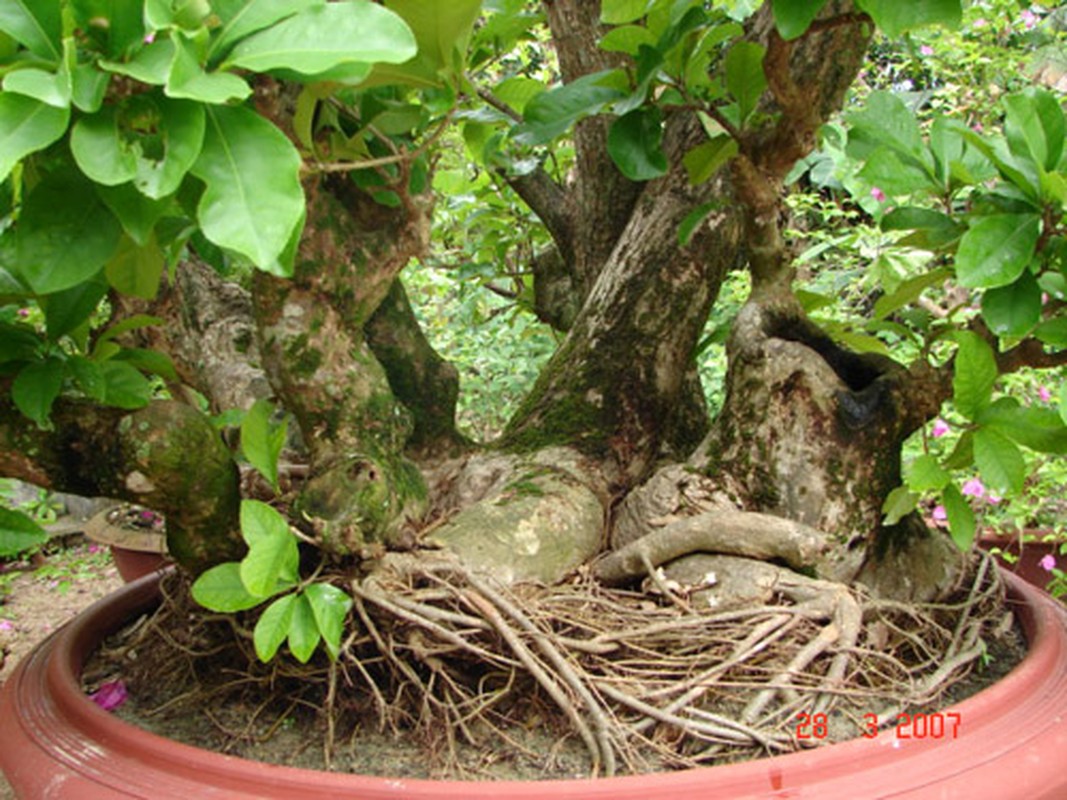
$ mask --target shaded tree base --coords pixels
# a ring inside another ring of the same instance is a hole
[[[235,741],[279,728],[299,708],[314,712],[325,765],[351,737],[368,730],[417,743],[453,777],[472,777],[463,753],[511,750],[521,758],[525,731],[540,727],[583,753],[582,775],[606,775],[713,764],[787,752],[812,743],[852,738],[866,731],[873,713],[880,725],[892,724],[899,712],[934,702],[971,671],[990,641],[1004,635],[1003,589],[988,558],[976,561],[972,581],[944,603],[925,605],[879,600],[829,582],[811,580],[780,567],[768,600],[728,610],[701,608],[692,599],[700,587],[665,578],[653,568],[642,590],[606,588],[583,569],[567,583],[550,587],[525,584],[508,588],[465,568],[443,551],[390,555],[375,573],[351,580],[358,623],[336,663],[321,657],[302,667],[285,654],[266,666],[256,661],[251,642],[252,613],[223,619],[190,606],[185,586],[171,582],[166,603],[153,618],[110,646],[88,680],[126,677],[135,695],[168,693],[155,712],[216,709],[234,698],[252,710],[243,729],[217,724]],[[819,730],[799,727],[799,714],[827,714]]]

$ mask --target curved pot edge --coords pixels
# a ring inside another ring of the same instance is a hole
[[[17,668],[0,695],[0,719],[13,720],[0,735],[0,763],[14,786],[28,797],[202,797],[207,776],[215,777],[227,797],[395,797],[478,797],[643,798],[670,792],[671,797],[730,798],[852,798],[859,779],[870,797],[945,797],[1034,798],[1067,796],[1067,780],[1057,757],[1041,754],[1044,744],[1061,750],[1067,746],[1067,617],[1057,602],[1010,575],[1006,576],[1013,599],[1023,602],[1021,616],[1032,650],[1007,678],[950,709],[961,718],[958,738],[901,740],[893,730],[882,731],[875,740],[860,739],[800,753],[720,767],[598,780],[481,783],[344,775],[268,765],[207,752],[148,734],[104,712],[81,693],[78,676],[83,660],[100,639],[94,628],[104,622],[111,631],[155,603],[158,575],[151,575],[98,602],[39,646]],[[132,744],[139,759],[162,771],[140,780],[118,756]],[[31,755],[15,757],[12,747],[22,744],[37,749]],[[1023,688],[1026,681],[1041,681],[1038,691]]]

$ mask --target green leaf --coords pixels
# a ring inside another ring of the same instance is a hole
[[[441,85],[440,75],[451,85],[456,85],[463,77],[471,34],[481,14],[482,0],[452,0],[452,2],[427,4],[421,0],[387,0],[384,6],[400,16],[414,34],[417,50],[415,57],[399,65],[381,63],[376,67],[370,81],[372,85],[391,82],[432,86]]]
[[[61,17],[59,0],[3,0],[0,4],[0,29],[24,45],[34,54],[48,61],[58,61],[61,56]]]
[[[156,325],[161,325],[165,322],[162,318],[143,314],[136,314],[121,320],[108,328],[97,337],[97,345],[111,340],[129,331],[145,327]]]
[[[135,409],[143,407],[152,399],[152,385],[137,369],[125,362],[114,360],[108,360],[99,364],[105,386],[103,404],[128,409]]]
[[[273,424],[271,419],[274,409],[273,404],[261,398],[249,409],[241,426],[241,450],[245,457],[267,480],[277,491],[278,485],[278,458],[285,442],[287,430],[287,421],[283,421],[280,425]]]
[[[1003,103],[1006,111],[1004,129],[1009,148],[1017,156],[1030,160],[1041,171],[1055,170],[1063,153],[1065,125],[1063,112],[1057,99],[1049,92],[1035,88],[1030,88],[1022,92],[1005,97]]]
[[[102,106],[109,85],[110,75],[97,69],[94,64],[75,64],[71,74],[71,99],[74,105],[80,110],[87,113],[96,113]]]
[[[108,282],[118,291],[124,294],[149,300],[154,299],[157,293],[165,262],[164,255],[152,236],[145,245],[140,245],[128,236],[123,235],[115,253],[105,266],[105,272]]]
[[[278,649],[288,636],[290,631],[296,599],[295,595],[290,594],[280,598],[271,603],[263,612],[256,624],[253,633],[253,640],[256,653],[259,660],[265,663],[270,661],[275,655]]]
[[[205,72],[189,44],[182,37],[178,37],[175,55],[165,86],[165,95],[174,98],[192,100],[210,104],[223,104],[233,101],[245,100],[253,91],[246,81],[237,75],[227,72]]]
[[[993,351],[987,343],[978,335],[970,332],[961,332],[955,335],[959,345],[955,359],[953,381],[953,395],[957,410],[967,418],[974,420],[981,411],[989,405],[994,385],[999,374]]]
[[[138,158],[135,186],[147,197],[158,200],[171,194],[177,190],[186,174],[200,155],[205,137],[206,119],[204,106],[195,102],[162,98],[152,98],[148,100],[144,112],[159,133],[145,142]]]
[[[949,473],[942,468],[937,458],[925,452],[906,465],[905,470],[905,480],[907,485],[912,491],[920,493],[928,491],[941,491],[951,480]]]
[[[1034,332],[1035,338],[1044,343],[1059,348],[1067,348],[1067,318],[1062,316],[1047,320],[1039,325]]]
[[[307,663],[319,643],[321,636],[311,605],[306,594],[300,593],[294,601],[293,614],[291,620],[288,641],[290,651],[300,663]]]
[[[600,22],[609,25],[624,25],[635,21],[646,15],[652,0],[602,0]]]
[[[25,68],[11,71],[4,77],[2,85],[4,91],[21,94],[38,100],[56,108],[65,109],[69,107],[71,98],[71,88],[69,76],[34,68]]]
[[[70,116],[70,110],[57,108],[20,94],[0,93],[0,181],[5,180],[15,165],[25,156],[42,149],[56,141],[65,133]]]
[[[0,506],[0,558],[10,558],[45,542],[48,538],[47,532],[28,516],[19,511]]]
[[[268,505],[258,501],[244,500],[241,504],[240,514],[242,534],[249,546],[249,551],[240,564],[241,577],[250,593],[266,597],[296,581],[299,562],[297,542],[281,515]]]
[[[607,146],[609,154],[621,172],[629,179],[635,181],[648,181],[666,174],[668,167],[667,159],[662,147],[663,132],[662,123],[662,114],[656,107],[636,109],[615,120],[609,131]]]
[[[782,38],[788,41],[803,35],[825,5],[826,0],[773,0],[772,5],[776,27]]]
[[[899,151],[883,145],[870,153],[864,166],[858,175],[871,185],[879,188],[891,195],[908,195],[918,192],[936,191],[939,187],[933,176],[919,161],[901,154]]]
[[[193,174],[205,182],[206,188],[198,206],[198,218],[205,236],[215,244],[246,256],[260,269],[281,273],[278,263],[304,213],[304,198],[299,178],[301,160],[291,143],[278,129],[250,109],[218,107],[208,110],[209,124],[201,154],[192,169]]]
[[[102,52],[113,58],[122,57],[129,50],[142,43],[146,33],[143,16],[143,0],[72,0],[71,5],[75,13],[76,23],[82,34],[94,44],[93,48]]]
[[[52,341],[57,341],[63,336],[73,331],[87,321],[107,292],[107,284],[98,277],[73,286],[69,289],[43,297],[39,301],[44,310],[48,335]]]
[[[973,511],[963,495],[955,484],[949,484],[943,491],[941,495],[942,504],[946,511],[951,537],[959,549],[965,552],[970,549],[974,541],[976,530],[976,523]]]
[[[137,155],[126,140],[120,136],[116,111],[115,107],[107,107],[95,114],[82,116],[72,128],[70,139],[71,150],[80,169],[95,182],[107,186],[113,186],[131,181],[137,173]]]
[[[177,47],[169,36],[160,36],[152,43],[138,51],[132,58],[125,62],[104,60],[98,62],[101,69],[114,73],[124,75],[142,83],[159,86],[166,84],[176,57]]]
[[[607,52],[622,52],[634,56],[638,54],[642,46],[653,47],[657,44],[657,37],[644,26],[626,25],[626,26],[614,28],[602,37],[598,47]]]
[[[995,430],[981,426],[974,434],[974,453],[975,463],[986,484],[1000,492],[1014,495],[1021,492],[1026,478],[1026,464],[1021,452],[1015,443]]]
[[[1034,451],[1059,454],[1067,454],[1067,430],[1054,409],[1022,406],[1016,398],[1001,398],[981,412],[975,421],[985,429],[992,430]]]
[[[920,275],[904,280],[892,293],[884,295],[876,302],[873,311],[874,319],[884,319],[902,308],[918,299],[926,289],[942,284],[950,274],[948,269],[942,267]]]
[[[52,406],[61,391],[64,370],[62,360],[51,356],[47,360],[29,363],[17,375],[11,387],[11,397],[17,408],[27,417],[37,423],[40,428],[51,429],[49,418]]]
[[[738,144],[733,138],[727,135],[720,135],[689,150],[683,158],[683,163],[686,169],[691,185],[697,185],[708,180],[726,163],[738,152]]]
[[[905,486],[898,486],[890,492],[883,504],[882,511],[884,515],[883,525],[888,526],[896,525],[904,517],[914,511],[918,504],[920,497]]]
[[[98,364],[82,356],[76,355],[68,359],[66,366],[69,374],[77,386],[86,396],[95,401],[102,402],[106,393],[106,383],[102,372]]]
[[[569,83],[541,93],[529,101],[524,112],[524,123],[513,130],[512,136],[517,143],[535,146],[545,144],[567,131],[571,126],[584,117],[600,113],[607,104],[625,97],[625,93],[609,82],[618,72],[614,70],[585,75]]]
[[[881,228],[886,231],[899,230],[908,230],[916,232],[905,240],[908,246],[934,251],[947,247],[959,240],[965,228],[950,217],[940,212],[929,209],[913,207],[900,207],[892,210],[883,217],[880,224]]]
[[[1061,420],[1063,421],[1064,425],[1067,425],[1067,382],[1064,382],[1061,386],[1059,394],[1058,412]]]
[[[226,562],[205,571],[196,579],[191,588],[192,597],[202,606],[211,610],[226,613],[232,613],[252,608],[263,602],[265,598],[256,596],[248,592],[240,576],[238,562]]]
[[[212,5],[222,24],[211,44],[208,53],[209,62],[227,51],[235,42],[313,5],[322,5],[314,0],[215,0]]]
[[[304,593],[310,605],[317,625],[331,659],[336,659],[339,655],[345,620],[353,604],[352,598],[338,587],[324,583],[314,583],[307,587]]]
[[[890,37],[895,38],[908,31],[933,25],[942,25],[952,28],[958,27],[962,17],[962,9],[960,0],[909,0],[903,3],[899,0],[857,0],[857,5],[871,16],[877,26]]]
[[[687,246],[698,228],[714,209],[720,205],[717,201],[712,201],[701,205],[688,214],[679,226],[678,237],[679,245],[683,247]]]
[[[36,186],[25,202],[16,231],[16,252],[22,275],[37,294],[48,294],[70,288],[95,276],[115,251],[120,235],[119,223],[96,195],[91,184],[78,176],[67,173],[50,176]]]
[[[968,288],[990,288],[1007,285],[1017,280],[1033,258],[1041,230],[1041,217],[1036,214],[995,214],[975,219],[962,238],[956,256],[956,266],[958,278],[961,285]]]
[[[929,154],[924,145],[921,131],[915,116],[908,108],[900,97],[891,92],[874,92],[868,98],[861,111],[847,116],[851,127],[849,132],[848,153],[858,159],[863,160],[878,147],[884,146],[920,165],[929,165]]]
[[[115,361],[120,361],[128,364],[140,371],[158,375],[173,382],[177,382],[179,378],[170,357],[159,351],[142,348],[122,348],[111,357]]]
[[[725,78],[727,90],[738,103],[740,121],[742,126],[756,107],[767,85],[762,63],[766,50],[763,46],[753,42],[739,41],[730,48],[725,59]]]
[[[982,315],[992,331],[1000,337],[1021,338],[1031,331],[1040,321],[1042,305],[1041,298],[1041,290],[1036,280],[1030,272],[1024,271],[1017,281],[1009,285],[987,290],[982,296]]]
[[[132,183],[112,187],[98,186],[97,193],[123,226],[124,231],[136,244],[145,246],[155,242],[154,229],[157,222],[174,206],[170,199],[156,200],[147,197],[136,189]]]
[[[223,65],[264,72],[276,69],[290,70],[305,75],[317,75],[342,64],[383,62],[397,64],[410,60],[417,52],[414,35],[401,18],[386,8],[363,0],[353,0],[311,7],[241,41],[233,49]]]

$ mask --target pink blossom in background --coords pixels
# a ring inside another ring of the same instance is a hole
[[[999,495],[989,494],[986,499],[988,503],[992,505],[996,505],[1000,503],[1002,499]]]
[[[934,54],[933,48],[928,45],[921,46],[919,51],[921,55],[926,56],[930,56]]]
[[[980,122],[975,122],[971,127],[976,132],[981,133],[985,130]]]
[[[938,418],[934,421],[931,434],[934,438],[938,438],[947,434],[950,430],[949,425],[942,418]]]
[[[1020,13],[1020,17],[1023,21],[1027,29],[1031,29],[1038,23],[1038,18],[1031,10],[1027,9]]]
[[[1044,402],[1049,402],[1051,398],[1051,393],[1045,386],[1041,386],[1038,390],[1038,394],[1040,399]]]
[[[972,27],[978,29],[986,27],[988,24],[987,20],[983,18],[979,18],[974,21]]]
[[[14,629],[14,626],[11,621],[7,620],[0,620],[0,631],[10,631]]]
[[[1047,554],[1038,562],[1043,570],[1051,572],[1056,567],[1056,558],[1051,554]]]
[[[128,692],[123,681],[117,680],[101,684],[98,690],[90,695],[90,699],[105,711],[111,711],[119,707],[125,703],[128,698]]]
[[[870,196],[878,202],[884,202],[887,198],[886,194],[878,187],[873,187],[870,192]]]
[[[972,478],[964,483],[961,490],[963,495],[978,498],[984,497],[985,492],[985,487],[979,478]]]
[[[88,546],[88,552],[91,554],[95,554],[103,551],[104,548],[101,545],[93,543]]]
[[[20,318],[24,318],[28,317],[30,312],[28,308],[18,308],[17,314]]]
[[[942,522],[947,520],[947,514],[946,510],[943,505],[938,505],[933,509],[932,513],[932,517],[935,521]]]

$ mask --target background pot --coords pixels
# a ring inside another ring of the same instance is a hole
[[[843,800],[861,797],[1052,800],[1067,797],[1067,775],[1062,768],[1062,755],[1067,744],[1067,614],[1057,602],[1009,574],[1010,597],[1027,634],[1031,649],[1023,662],[998,684],[943,712],[960,715],[957,737],[903,739],[890,729],[871,739],[861,739],[790,755],[713,768],[598,780],[476,783],[342,775],[280,767],[223,756],[166,740],[120,721],[98,707],[81,693],[78,677],[86,657],[102,638],[158,602],[158,574],[130,584],[94,606],[40,645],[17,669],[0,694],[0,765],[20,796],[30,798],[185,798],[217,796],[232,798],[398,798],[641,798],[801,798]]]
[[[1055,556],[1059,567],[1060,556],[1059,551],[1061,541],[1044,541],[1043,538],[1051,532],[1034,529],[1023,530],[1023,540],[1018,533],[1000,534],[986,533],[979,536],[979,547],[987,552],[997,549],[1010,554],[1016,559],[1012,564],[998,554],[996,557],[1002,568],[1013,573],[1029,583],[1043,590],[1052,578],[1052,574],[1041,566],[1041,560],[1048,555]]]
[[[136,529],[113,524],[110,518],[115,509],[111,508],[98,513],[86,522],[84,530],[86,537],[95,542],[108,546],[117,569],[123,580],[129,583],[149,574],[163,569],[170,563],[167,557],[166,535],[162,530],[147,529]]]

